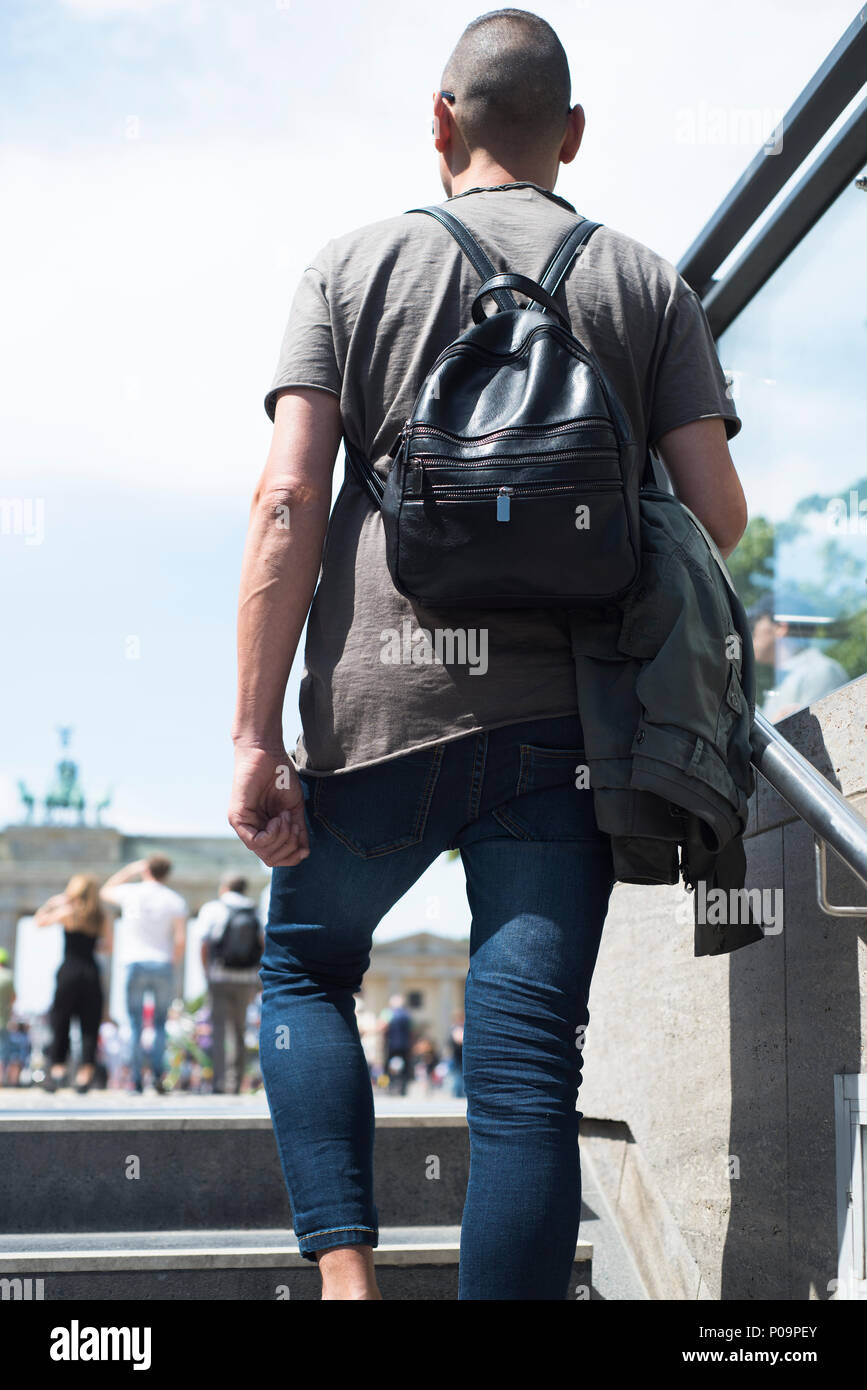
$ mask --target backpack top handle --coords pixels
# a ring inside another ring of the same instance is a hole
[[[472,316],[476,325],[484,322],[487,316],[482,306],[483,298],[489,294],[495,295],[498,288],[515,289],[542,307],[543,312],[547,311],[558,319],[567,330],[571,328],[568,316],[563,312],[550,294],[539,284],[525,276],[513,273],[496,274],[484,282],[475,296],[472,306]]]

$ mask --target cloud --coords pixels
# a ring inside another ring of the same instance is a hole
[[[183,0],[60,0],[61,5],[66,9],[82,19],[101,19],[119,16],[139,16],[148,15],[171,6],[179,6]]]
[[[3,431],[8,473],[15,479],[123,479],[131,489],[144,485],[172,491],[233,490],[246,475],[245,491],[263,462],[269,424],[261,403],[272,377],[295,282],[315,250],[347,222],[347,206],[369,208],[371,219],[411,203],[411,189],[390,189],[385,207],[374,208],[375,191],[363,190],[364,160],[346,136],[347,176],[330,183],[310,154],[288,145],[148,148],[144,129],[140,140],[118,139],[111,153],[64,157],[60,154],[11,152],[0,163],[11,216],[0,230],[0,257],[8,273],[0,367],[7,389]]]

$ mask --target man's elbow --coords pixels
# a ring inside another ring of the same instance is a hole
[[[276,483],[260,483],[255,490],[252,501],[250,516],[251,524],[261,533],[268,535],[276,528],[275,540],[283,533],[291,532],[292,528],[301,519],[319,524],[326,522],[330,511],[331,499],[330,487],[327,492],[309,482],[297,478]]]
[[[741,495],[740,499],[734,503],[727,513],[714,528],[713,535],[719,549],[726,559],[734,551],[745,533],[748,522],[748,511],[745,498]]]
[[[308,500],[312,490],[297,479],[286,479],[279,482],[260,480],[253,493],[252,504],[254,510],[272,511],[283,505],[292,506]]]

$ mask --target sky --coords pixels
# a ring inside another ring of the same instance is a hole
[[[430,98],[460,31],[483,9],[449,0],[437,4],[278,0],[5,0],[0,13],[0,167],[7,205],[0,232],[4,313],[0,331],[2,494],[13,505],[2,531],[6,678],[0,685],[0,824],[18,819],[17,779],[42,798],[58,755],[57,726],[69,724],[87,798],[114,797],[106,820],[128,833],[223,834],[231,768],[235,601],[250,497],[267,452],[271,429],[263,408],[296,281],[317,248],[342,231],[443,197],[430,135]],[[576,162],[563,169],[556,189],[581,211],[642,240],[675,263],[755,154],[755,130],[766,136],[855,15],[851,0],[732,0],[723,8],[709,0],[565,0],[535,8],[556,27],[570,57],[574,99],[585,105],[588,131]],[[401,922],[431,925],[429,896],[451,905],[460,869],[443,863],[399,911]],[[287,694],[285,732],[290,752],[298,733],[299,652]]]

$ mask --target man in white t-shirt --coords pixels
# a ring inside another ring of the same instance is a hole
[[[154,998],[154,1040],[150,1057],[152,1075],[156,1091],[162,1092],[167,1013],[175,993],[175,975],[184,958],[187,906],[183,898],[165,884],[173,866],[165,855],[153,854],[146,859],[131,863],[110,877],[101,889],[101,899],[120,908],[121,912],[115,935],[115,946],[126,966],[126,998],[132,1033],[132,1070],[135,1090],[143,1091],[144,1058],[142,1044],[144,996],[149,992]]]
[[[246,895],[247,881],[242,876],[229,874],[221,881],[218,898],[203,905],[198,915],[202,963],[207,977],[211,1002],[213,1082],[214,1093],[221,1094],[228,1090],[239,1094],[244,1073],[246,1017],[248,1007],[259,988],[258,961],[264,945],[260,921],[256,922],[255,947],[251,946],[250,954],[256,956],[255,962],[239,966],[228,965],[221,957],[220,946],[231,914],[237,909],[247,909],[251,926],[256,908],[254,900]],[[226,1041],[229,1031],[233,1034],[233,1072],[231,1086],[227,1086]]]

